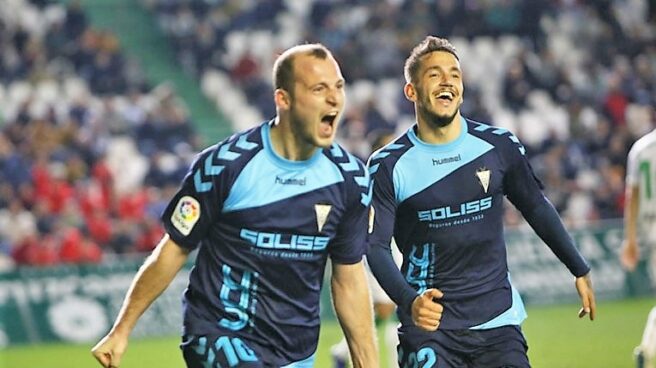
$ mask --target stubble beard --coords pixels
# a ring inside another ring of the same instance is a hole
[[[459,111],[459,105],[451,115],[439,114],[424,108],[421,109],[423,110],[422,115],[424,116],[424,120],[428,123],[433,127],[438,128],[443,128],[447,126],[452,123]]]
[[[316,148],[324,148],[319,143],[318,138],[315,134],[311,126],[310,127],[311,123],[304,120],[297,115],[295,110],[296,109],[292,108],[290,116],[291,129],[294,136],[299,144],[304,145],[310,145]]]

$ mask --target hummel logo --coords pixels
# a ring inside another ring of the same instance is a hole
[[[448,163],[456,162],[461,160],[461,157],[459,153],[457,156],[450,157],[439,159],[432,159],[432,162],[434,166],[436,166]]]
[[[306,185],[306,178],[290,178],[284,179],[277,176],[276,176],[275,180],[275,184],[288,185],[297,185],[302,186]]]

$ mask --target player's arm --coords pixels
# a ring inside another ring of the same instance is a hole
[[[542,195],[542,200],[529,210],[525,209],[521,212],[526,220],[536,233],[549,247],[558,258],[569,270],[576,277],[575,284],[581,300],[582,306],[579,312],[579,318],[589,314],[590,320],[594,320],[596,312],[596,305],[594,293],[590,276],[590,267],[575,246],[573,240],[566,230],[556,210],[550,202]]]
[[[624,227],[624,239],[620,255],[620,260],[625,269],[632,271],[636,268],[640,255],[637,238],[637,221],[639,206],[639,196],[640,194],[638,185],[627,185],[625,196]]]
[[[353,367],[378,367],[378,351],[375,336],[375,330],[373,320],[372,303],[365,271],[364,261],[353,264],[340,264],[333,261],[331,284],[332,296],[336,314],[346,338],[350,351]]]
[[[579,318],[589,314],[590,320],[594,320],[596,309],[595,297],[590,276],[590,267],[575,246],[573,240],[567,231],[557,211],[542,192],[542,184],[535,176],[529,163],[524,154],[523,147],[519,143],[508,147],[507,157],[510,161],[509,169],[504,177],[504,191],[508,198],[520,211],[531,227],[575,277],[575,285],[581,299],[582,307],[579,312]],[[511,139],[512,143],[517,141]]]
[[[416,291],[411,287],[400,272],[393,259],[389,246],[371,243],[367,256],[368,263],[373,275],[388,295],[404,313],[411,315],[413,322],[419,327],[427,331],[435,331],[439,326],[442,317],[443,307],[438,301],[444,295],[441,291],[433,288],[429,289],[418,295]]]
[[[442,316],[443,306],[436,301],[442,297],[442,292],[436,289],[428,289],[421,296],[409,285],[393,259],[391,248],[391,240],[395,222],[396,206],[392,176],[384,163],[374,163],[372,167],[376,167],[372,176],[374,185],[370,217],[367,260],[372,273],[382,288],[403,313],[410,315],[417,326],[428,331],[435,331],[438,327]]]
[[[120,367],[121,358],[127,347],[129,335],[140,317],[155,299],[163,292],[186,262],[189,252],[188,250],[179,246],[166,234],[152,253],[145,261],[135,276],[129,289],[113,326],[109,333],[93,347],[92,353],[103,367]]]

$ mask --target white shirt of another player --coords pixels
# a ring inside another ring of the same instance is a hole
[[[638,225],[640,236],[656,247],[656,129],[641,138],[633,145],[628,155],[627,176],[626,180],[627,186],[638,186],[640,195],[639,200]]]

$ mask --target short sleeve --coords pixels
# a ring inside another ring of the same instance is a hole
[[[396,210],[396,200],[392,174],[384,162],[370,162],[369,167],[369,171],[371,176],[373,191],[371,207],[371,217],[368,229],[368,244],[372,245],[389,247],[390,241],[393,235]]]
[[[216,146],[212,146],[199,154],[184,178],[177,192],[168,204],[161,217],[164,228],[173,240],[180,245],[188,249],[194,249],[205,236],[210,226],[214,221],[222,207],[223,192],[222,176],[225,176],[223,170],[219,170],[214,162]]]
[[[627,187],[638,185],[640,172],[639,174],[638,156],[640,141],[633,144],[629,152],[627,160],[626,183]]]
[[[336,237],[331,241],[330,252],[330,257],[334,262],[344,264],[352,264],[361,261],[366,251],[366,239],[367,219],[371,193],[371,185],[368,173],[359,161],[360,171],[357,182],[352,178],[346,178],[347,192],[347,206],[344,214],[338,226]]]

